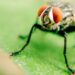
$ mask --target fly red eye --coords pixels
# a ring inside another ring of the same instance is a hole
[[[38,16],[40,16],[44,10],[48,7],[48,5],[44,5],[40,7],[38,11]]]
[[[52,9],[53,15],[53,19],[55,23],[57,23],[61,21],[62,19],[63,14],[62,16],[62,10],[58,7],[53,7],[53,11]]]

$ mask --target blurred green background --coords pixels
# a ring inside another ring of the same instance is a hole
[[[59,36],[56,34],[49,33],[43,32],[37,29],[33,34],[29,45],[25,48],[25,50],[18,55],[17,56],[13,56],[13,61],[19,65],[27,75],[68,75],[68,72],[65,65],[63,54],[63,37]],[[25,43],[27,39],[23,40],[17,37],[20,35],[24,35],[24,36],[28,35],[29,32],[32,26],[35,22],[37,14],[38,9],[41,5],[46,4],[41,0],[0,0],[0,48],[2,48],[5,52],[10,53],[19,50]],[[70,66],[74,69],[75,69],[75,41],[74,43],[75,37],[75,32],[68,34],[67,39],[68,37],[68,42],[67,55],[69,62]]]

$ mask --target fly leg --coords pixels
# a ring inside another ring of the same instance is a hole
[[[18,54],[24,50],[28,45],[30,41],[33,31],[35,28],[42,30],[42,31],[51,32],[51,31],[44,28],[40,25],[36,23],[36,24],[33,25],[30,31],[28,38],[26,42],[21,49],[17,51],[12,53],[10,56],[13,56]]]
[[[30,41],[32,34],[32,33],[34,29],[36,24],[35,23],[32,27],[28,36],[28,38],[26,42],[21,49],[17,51],[12,53],[10,56],[13,56],[18,54],[24,50],[25,48],[26,47],[27,47]]]
[[[64,32],[64,52],[63,53],[65,61],[66,66],[69,72],[73,75],[75,74],[75,73],[70,67],[68,61],[66,54],[67,54],[67,43],[66,32]]]
[[[32,30],[34,34],[35,29],[36,31],[35,25],[38,23],[38,19],[40,18],[36,17],[36,19],[35,23],[30,32],[31,35]],[[28,37],[30,36],[28,35],[24,35],[26,36],[20,35],[18,37],[23,40],[27,38]],[[34,28],[34,29],[33,29],[33,28]]]
[[[24,39],[28,38],[28,35],[24,35],[26,36],[22,35],[17,36],[22,40],[26,40]],[[34,34],[34,31],[37,29],[34,29],[33,32]]]

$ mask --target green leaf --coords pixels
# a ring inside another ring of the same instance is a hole
[[[31,40],[29,44],[19,55],[15,56],[13,56],[13,61],[15,61],[26,73],[24,74],[31,75],[68,75],[68,71],[65,64],[64,60],[63,51],[63,43],[64,38],[55,34],[43,32],[37,29],[33,34]],[[1,9],[0,16],[0,47],[4,49],[6,53],[7,52],[11,52],[18,51],[26,42],[27,38],[24,40],[21,39],[17,36],[21,35],[26,36],[28,35],[30,30],[32,26],[35,22],[35,21],[37,14],[38,9],[43,3],[39,0],[38,1],[32,0],[5,0],[1,1],[0,2],[0,11]],[[66,37],[68,38],[67,45],[68,45],[67,50],[67,55],[70,66],[74,69],[75,69],[75,44],[74,40],[75,36],[75,33],[71,33]]]

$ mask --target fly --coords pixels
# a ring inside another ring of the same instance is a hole
[[[59,4],[59,5],[51,3],[48,4],[50,5],[44,5],[39,8],[38,12],[38,16],[35,23],[32,27],[31,29],[27,40],[23,47],[18,51],[12,53],[11,56],[17,55],[18,54],[24,50],[28,45],[29,43],[34,29],[38,29],[46,32],[48,32],[52,33],[50,32],[55,33],[61,35],[64,39],[64,45],[63,52],[65,63],[67,68],[70,73],[70,74],[75,75],[75,71],[71,68],[68,62],[67,55],[66,54],[67,48],[66,50],[67,46],[67,34],[66,36],[67,33],[75,31],[75,24],[74,26],[75,19],[75,15],[73,10],[71,6],[70,5],[65,3],[66,4],[60,3]],[[42,23],[40,24],[39,25],[38,21],[40,18]]]

